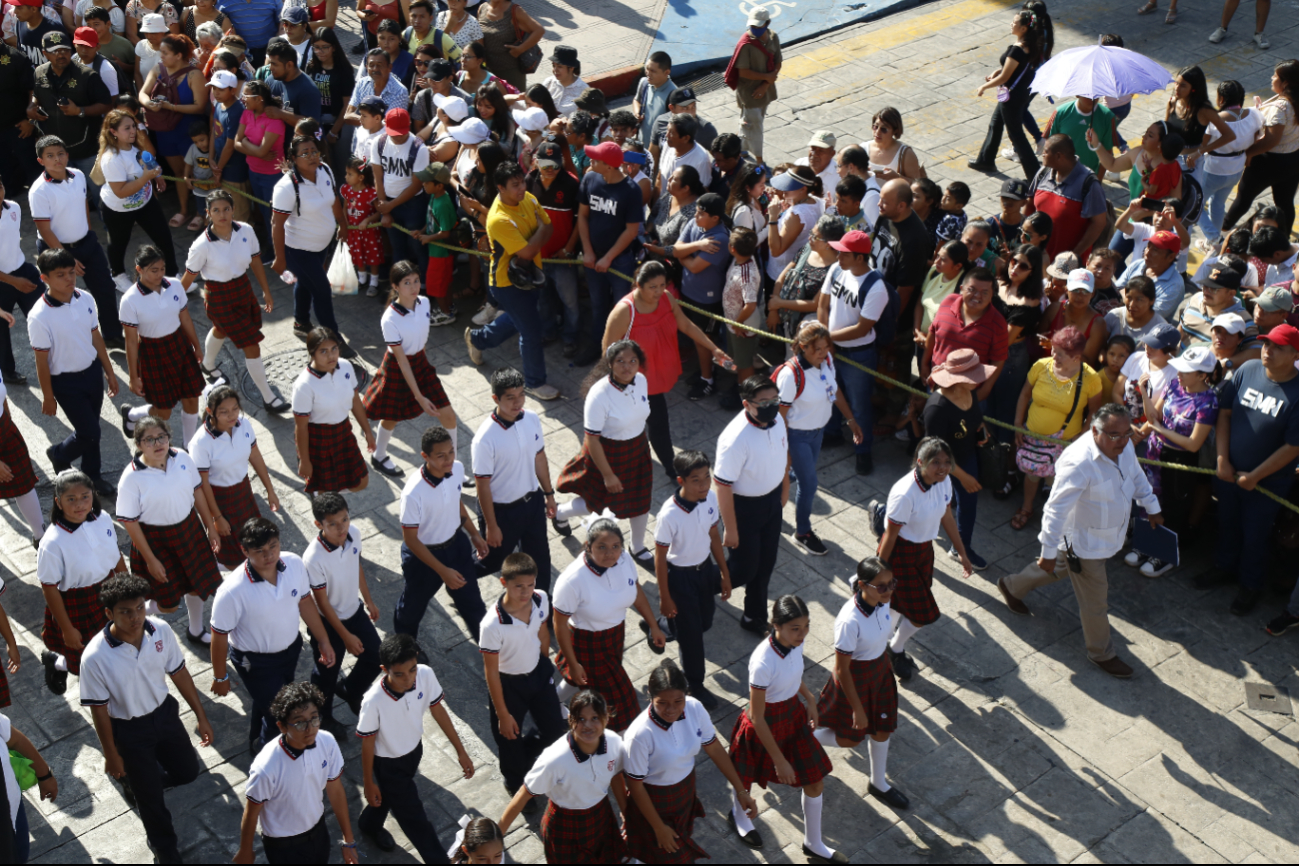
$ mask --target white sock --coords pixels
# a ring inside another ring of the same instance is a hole
[[[714,379],[711,377],[706,377],[700,376],[701,380],[709,384],[714,384]]]
[[[889,648],[895,653],[903,653],[909,640],[920,628],[904,617],[900,617],[897,628],[889,643]]]
[[[453,460],[458,460],[458,425],[446,428],[453,444]]]
[[[132,407],[128,415],[129,421],[133,424],[143,419],[149,415],[152,408],[151,404],[143,404]]]
[[[837,736],[834,730],[826,727],[816,727],[813,732],[814,737],[823,747],[837,747]]]
[[[155,600],[151,599],[146,602],[146,615],[157,616],[161,615],[161,612]]]
[[[376,447],[374,453],[374,457],[378,462],[383,463],[387,458],[387,450],[390,439],[391,440],[394,430],[380,424],[376,436]]]
[[[754,825],[737,798],[733,795],[732,816],[735,822],[737,828],[741,835],[746,835],[754,831]]]
[[[579,518],[590,514],[590,510],[581,496],[557,506],[556,520],[563,521],[573,518]]]
[[[556,691],[558,699],[562,706],[567,707],[570,700],[578,691],[578,687],[571,684],[561,677],[556,684]]]
[[[378,286],[380,282],[379,274],[375,273],[371,273],[369,276],[369,280],[372,285]]]
[[[631,547],[633,555],[639,553],[645,549],[645,536],[647,528],[649,515],[647,513],[629,518],[631,533]]]
[[[39,497],[34,488],[26,493],[16,498],[15,502],[20,512],[29,524],[34,538],[40,539],[44,531],[44,522]]]
[[[66,657],[58,654],[54,665],[56,670],[67,673],[69,671]]]
[[[192,414],[186,413],[182,410],[181,414],[183,438],[186,444],[190,442],[198,428],[200,414]]]
[[[216,330],[211,328],[205,338],[205,351],[203,364],[205,368],[212,370],[217,368],[219,354],[226,338],[219,338],[215,336]]]
[[[870,766],[870,784],[882,792],[887,792],[891,787],[886,780],[887,757],[889,748],[889,740],[881,742],[868,738]]]
[[[265,402],[272,402],[275,398],[267,379],[263,360],[259,358],[245,358],[246,367]]]
[[[811,797],[804,791],[802,795],[802,804],[805,822],[805,831],[804,844],[806,848],[819,856],[826,858],[832,857],[834,852],[823,843],[821,832],[823,796]]]
[[[192,594],[187,594],[184,596],[189,622],[188,628],[190,634],[196,636],[202,634],[204,630],[203,621],[203,617],[204,603],[202,599]]]

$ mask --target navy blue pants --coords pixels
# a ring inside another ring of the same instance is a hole
[[[36,284],[31,292],[23,292],[8,283],[0,283],[0,309],[12,314],[17,306],[22,312],[25,319],[42,294],[43,286],[38,269],[31,262],[24,262],[17,270],[10,272],[7,276],[24,278]],[[16,372],[16,364],[12,349],[11,338],[8,327],[0,327],[0,371],[10,375]]]
[[[119,298],[113,281],[106,254],[99,242],[95,233],[92,229],[80,240],[74,243],[63,242],[63,247],[73,254],[74,258],[83,265],[84,273],[81,279],[95,301],[102,336],[106,341],[123,340],[123,332],[119,317]],[[37,242],[37,254],[49,248],[38,235]]]
[[[678,613],[669,622],[676,639],[682,669],[690,686],[698,687],[703,685],[705,676],[705,652],[703,634],[711,628],[716,607],[715,596],[721,592],[721,578],[719,569],[710,557],[697,566],[688,568],[668,564],[668,588]]]
[[[322,251],[312,252],[285,246],[285,262],[287,269],[293,273],[297,281],[293,284],[294,310],[294,321],[307,326],[311,321],[311,312],[314,305],[318,324],[340,334],[333,307],[332,292],[327,275],[326,268],[333,254],[333,242]]]
[[[770,616],[767,600],[769,583],[776,562],[782,522],[781,489],[779,485],[767,494],[754,497],[734,495],[734,509],[739,540],[738,548],[727,550],[727,563],[733,586],[745,586],[744,615],[748,620],[763,623],[769,622]]]
[[[514,792],[522,785],[536,758],[546,747],[568,732],[568,727],[562,716],[554,682],[555,667],[547,658],[540,658],[532,673],[517,675],[501,674],[502,693],[508,711],[520,728],[520,735],[512,740],[504,738],[499,732],[499,722],[494,703],[488,698],[491,731],[497,746],[501,771],[507,788]],[[538,732],[523,737],[524,720],[529,714]]]
[[[422,281],[427,271],[428,263],[428,247],[396,227],[403,226],[412,230],[423,231],[427,220],[428,196],[421,192],[392,211],[393,226],[386,230],[392,249],[392,261],[410,260],[419,267],[418,273]],[[411,182],[419,184],[418,179]]]
[[[352,616],[342,621],[343,627],[363,643],[363,653],[356,660],[342,684],[348,697],[359,699],[380,674],[379,650],[380,638],[375,627],[362,604]],[[326,718],[332,717],[333,698],[337,688],[345,650],[343,638],[321,617],[337,660],[332,667],[324,668],[319,661],[319,645],[314,635],[309,637],[313,661],[312,683],[320,689],[325,698],[325,705],[322,709],[322,716]]]
[[[499,571],[504,559],[518,547],[533,558],[538,568],[536,588],[550,592],[551,564],[544,496],[538,491],[533,491],[528,496],[511,503],[494,505],[496,521],[502,532],[502,544],[498,547],[490,549],[487,557],[479,561],[477,566],[478,576],[483,577]],[[485,522],[479,508],[479,531],[486,535]]]
[[[587,288],[590,296],[591,310],[590,341],[592,346],[599,347],[602,343],[607,320],[614,305],[630,291],[632,284],[626,280],[607,272],[599,273],[593,268],[584,268]],[[635,268],[634,254],[628,250],[613,260],[610,269],[630,276]]]
[[[258,741],[261,747],[279,735],[279,731],[275,721],[270,714],[271,703],[282,687],[295,680],[295,673],[303,642],[300,633],[291,645],[279,652],[269,653],[247,652],[231,648],[230,660],[252,702],[252,706],[249,712],[250,726],[249,739]]]
[[[472,545],[464,532],[458,530],[446,547],[429,549],[434,557],[445,566],[460,572],[466,583],[459,589],[448,589],[452,603],[477,644],[482,619],[487,613],[477,583],[478,579]],[[442,578],[420,559],[403,543],[401,547],[401,564],[405,585],[393,613],[394,632],[418,637],[419,626],[428,604],[444,585]]]
[[[334,846],[323,815],[313,828],[303,833],[286,837],[274,837],[262,836],[263,848],[269,864],[319,864],[329,862],[331,850]]]
[[[100,425],[100,412],[105,394],[105,385],[102,365],[97,358],[86,370],[51,375],[51,387],[56,403],[63,409],[74,431],[62,441],[51,447],[51,457],[57,462],[70,464],[81,458],[81,470],[93,479],[101,478]]]
[[[179,862],[178,839],[164,797],[164,788],[187,784],[195,780],[201,768],[197,754],[191,742],[189,733],[179,718],[178,701],[169,694],[152,713],[132,719],[111,719],[111,725],[116,748],[121,756],[131,788],[135,795],[147,838],[156,850],[161,862]]]
[[[446,853],[425,810],[415,780],[422,755],[422,743],[405,755],[395,758],[375,756],[373,770],[374,778],[382,796],[382,805],[376,808],[367,804],[360,813],[357,826],[364,833],[373,834],[382,828],[390,812],[396,818],[398,825],[414,846],[424,863],[449,863]]]
[[[1216,552],[1216,564],[1219,568],[1237,573],[1240,586],[1253,590],[1261,590],[1265,581],[1271,550],[1271,535],[1280,504],[1257,490],[1247,491],[1235,484],[1230,484],[1214,477],[1213,489],[1218,502],[1218,524],[1219,534]],[[1283,483],[1268,485],[1272,491],[1283,497],[1289,491],[1289,479],[1283,479]]]

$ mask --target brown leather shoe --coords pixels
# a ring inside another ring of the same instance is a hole
[[[1110,659],[1102,661],[1091,660],[1095,665],[1108,674],[1116,678],[1124,679],[1131,678],[1134,672],[1132,668],[1116,656]]]
[[[1015,614],[1026,616],[1032,614],[1027,605],[1021,600],[1012,595],[1006,586],[1003,578],[999,578],[997,585],[1008,608]]]

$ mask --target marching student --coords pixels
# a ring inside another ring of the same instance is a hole
[[[262,516],[253,495],[248,470],[251,465],[265,489],[268,505],[272,512],[280,511],[280,502],[258,445],[252,422],[242,417],[240,396],[231,386],[221,384],[209,391],[206,400],[203,424],[189,440],[188,450],[198,469],[204,496],[218,528],[220,543],[217,561],[227,569],[237,567],[244,559],[238,540],[238,529],[250,519]]]
[[[893,628],[889,602],[898,582],[880,557],[870,556],[859,561],[852,579],[852,597],[844,603],[835,621],[835,667],[832,675],[823,688],[817,705],[818,725],[813,734],[823,746],[857,747],[869,736],[870,780],[867,793],[893,808],[906,809],[910,800],[886,781],[886,767],[890,734],[897,728],[897,691],[895,678],[885,650]]]
[[[179,713],[178,701],[168,692],[167,681],[169,677],[193,712],[200,745],[209,747],[215,737],[173,631],[164,620],[146,615],[146,601],[152,588],[146,579],[132,574],[115,574],[98,586],[101,619],[107,617],[109,625],[94,631],[81,658],[80,705],[89,708],[105,760],[105,773],[121,782],[129,800],[138,808],[149,847],[161,863],[181,863],[178,837],[164,799],[164,789],[193,782],[203,768]]]
[[[421,456],[424,462],[419,472],[406,482],[401,495],[400,518],[402,526],[401,566],[405,585],[394,610],[393,627],[395,632],[415,636],[428,604],[444,584],[459,615],[477,644],[479,637],[479,628],[486,611],[477,582],[475,552],[480,559],[487,556],[488,547],[461,498],[464,476],[463,464],[456,460],[452,432],[442,427],[429,427],[421,438]]]
[[[423,724],[425,707],[454,749],[465,780],[473,777],[475,769],[443,701],[445,694],[432,668],[416,661],[421,651],[413,636],[395,633],[385,638],[377,651],[384,676],[370,687],[363,698],[357,724],[357,735],[362,738],[363,791],[366,803],[358,819],[358,829],[382,851],[393,852],[397,846],[390,832],[383,827],[390,812],[425,863],[446,863],[446,852],[424,808],[415,780],[423,753]]]
[[[724,747],[718,741],[708,710],[697,700],[687,696],[687,679],[674,662],[666,658],[650,674],[647,686],[651,707],[637,717],[625,734],[624,772],[630,793],[625,819],[628,855],[644,863],[690,863],[710,857],[693,838],[694,820],[706,815],[696,793],[695,758],[702,749],[724,775],[750,820],[757,815],[757,806],[742,783]]]
[[[200,398],[206,384],[200,368],[202,352],[188,308],[188,299],[181,282],[165,276],[163,253],[155,246],[144,246],[137,252],[134,263],[137,280],[121,297],[120,318],[125,331],[130,390],[149,401],[141,406],[122,404],[119,408],[124,436],[130,437],[136,423],[147,414],[168,421],[176,401],[182,406],[182,443],[188,443],[198,428]]]
[[[83,653],[91,638],[104,625],[104,609],[99,597],[101,584],[115,573],[125,573],[126,569],[111,516],[103,512],[89,477],[76,470],[67,470],[55,476],[50,526],[40,540],[37,556],[37,575],[46,603],[42,635],[46,650],[41,653],[47,687],[58,696],[65,692],[69,673],[79,674]]]
[[[236,221],[233,195],[224,189],[216,189],[206,194],[209,225],[191,244],[181,282],[187,292],[197,277],[202,276],[204,309],[212,325],[204,341],[203,373],[211,378],[219,375],[219,355],[225,340],[229,340],[245,355],[245,365],[262,398],[264,407],[268,412],[282,413],[290,409],[290,404],[271,390],[261,356],[262,315],[273,311],[274,305],[256,233],[249,223]],[[250,268],[259,285],[264,304],[258,304],[248,277]]]
[[[485,817],[472,818],[467,814],[461,817],[459,824],[461,829],[457,832],[454,844],[447,852],[450,862],[457,864],[499,864],[504,862],[505,851],[504,838],[499,825],[493,820]]]
[[[377,446],[357,386],[356,372],[349,361],[340,359],[340,341],[335,333],[321,326],[309,332],[306,343],[311,361],[295,380],[291,399],[295,420],[294,440],[298,459],[297,475],[304,479],[306,493],[347,491],[358,492],[368,487],[368,469],[359,449],[348,414],[354,415],[365,436],[368,450],[373,452]]]
[[[245,803],[240,829],[239,848],[232,860],[236,863],[253,863],[254,835],[260,823],[263,849],[270,864],[309,864],[329,862],[331,848],[324,816],[323,794],[327,798],[343,835],[339,845],[344,864],[359,863],[349,817],[346,791],[340,780],[345,765],[337,742],[331,733],[320,730],[322,697],[316,687],[306,682],[291,682],[278,689],[268,709],[281,736],[265,744],[251,764],[245,790]]]
[[[598,688],[609,702],[613,731],[625,731],[640,711],[637,694],[623,666],[627,608],[634,607],[648,625],[651,651],[662,654],[666,639],[652,613],[647,599],[639,584],[637,566],[625,551],[623,533],[615,521],[601,517],[590,526],[582,556],[572,562],[559,576],[554,593],[554,630],[560,654],[555,665],[564,682],[555,684],[562,700],[582,688]]]
[[[814,696],[803,680],[803,643],[809,633],[809,610],[797,595],[785,595],[774,601],[771,618],[772,632],[749,656],[749,705],[737,718],[730,740],[730,754],[746,793],[755,782],[765,789],[771,781],[801,789],[805,829],[803,852],[809,863],[848,863],[847,856],[826,846],[821,835],[823,780],[832,770],[831,762],[812,733],[818,719]],[[736,798],[727,819],[744,845],[760,850],[764,844],[742,802]]]
[[[498,822],[502,835],[508,835],[511,825],[533,796],[546,795],[548,804],[540,825],[546,863],[587,864],[619,863],[627,857],[627,848],[607,796],[611,790],[622,814],[626,814],[627,796],[623,771],[625,748],[619,735],[607,729],[611,710],[601,693],[584,688],[569,701],[568,735],[545,748]]]
[[[321,710],[326,729],[333,733],[333,699],[336,695],[349,705],[354,714],[359,714],[362,696],[380,673],[379,651],[380,639],[374,624],[378,620],[379,610],[370,593],[361,556],[362,544],[360,533],[350,533],[350,514],[346,500],[338,493],[322,493],[312,499],[312,515],[319,534],[308,546],[303,558],[313,596],[338,663],[330,666],[314,665],[310,681],[321,690],[324,700]],[[339,683],[344,651],[352,653],[356,660],[347,677]],[[318,655],[319,649],[312,635],[311,645],[313,656]]]
[[[132,539],[131,572],[149,578],[155,583],[151,597],[160,612],[171,613],[184,597],[188,616],[187,638],[196,645],[211,643],[203,628],[203,600],[215,594],[222,578],[214,555],[219,549],[219,531],[201,488],[201,479],[192,457],[184,451],[170,447],[170,430],[165,421],[149,415],[137,423],[133,435],[137,453],[121,474],[115,514]]]
[[[16,201],[5,199],[6,187],[0,178],[0,309],[3,313],[0,317],[9,322],[9,327],[0,327],[0,384],[27,385],[27,378],[17,371],[9,329],[13,323],[10,318],[17,307],[27,318],[41,294],[37,290],[41,284],[38,270],[27,258],[21,247],[24,231],[21,207]]]
[[[22,665],[17,643],[8,617],[2,605],[0,605],[0,636],[5,642],[8,659],[7,665],[0,666],[0,708],[8,707],[12,704],[7,673],[17,673]],[[4,578],[0,575],[0,597],[7,588]]]
[[[271,742],[276,723],[284,720],[272,707],[277,694],[293,681],[302,643],[299,621],[305,623],[320,648],[320,661],[328,668],[337,661],[310,593],[309,581],[303,561],[294,554],[282,553],[279,527],[263,517],[248,521],[239,531],[240,545],[247,558],[242,568],[232,571],[221,585],[213,605],[211,629],[212,693],[224,698],[231,690],[226,651],[252,702],[249,712],[250,746],[254,752]],[[317,711],[323,704],[323,698],[313,685],[299,684],[313,690]]]
[[[380,421],[375,448],[369,462],[380,473],[393,478],[400,477],[403,473],[387,454],[388,443],[398,422],[417,418],[424,414],[437,417],[450,435],[454,454],[457,429],[456,416],[433,365],[428,361],[426,346],[431,325],[431,301],[421,293],[420,274],[415,264],[404,260],[391,265],[389,279],[391,287],[387,306],[381,318],[381,331],[387,347],[383,360],[363,398],[368,418]]]
[[[741,628],[763,636],[769,632],[766,622],[767,591],[777,556],[783,509],[789,498],[789,473],[790,461],[786,425],[780,414],[780,400],[777,385],[766,377],[752,376],[739,385],[744,408],[727,426],[719,437],[714,475],[718,484],[718,503],[724,526],[723,543],[729,550],[727,564],[736,586],[745,586],[744,613],[739,623]]]
[[[12,763],[6,763],[3,767],[3,783],[6,793],[8,820],[13,833],[2,844],[5,853],[13,852],[11,862],[26,863],[30,852],[30,834],[25,800],[22,796]],[[30,769],[35,778],[41,801],[57,799],[58,783],[51,768],[27,736],[13,725],[7,716],[0,714],[0,741],[12,752],[16,753],[31,762]]]
[[[699,451],[682,451],[675,456],[673,468],[678,480],[678,490],[661,508],[656,521],[656,549],[655,568],[662,622],[667,622],[669,634],[675,637],[690,695],[710,711],[718,707],[718,699],[705,686],[705,660],[703,634],[711,628],[716,608],[715,595],[727,601],[733,588],[717,525],[720,513],[716,495],[712,490],[711,466],[706,455]]]
[[[116,489],[102,477],[100,414],[105,387],[110,398],[118,394],[118,382],[99,328],[95,299],[75,288],[78,262],[67,249],[49,249],[38,255],[37,262],[46,290],[27,318],[27,327],[36,362],[37,374],[42,393],[42,414],[52,416],[62,407],[74,432],[45,450],[56,474],[71,467],[73,461],[80,458],[82,471],[90,477],[97,493],[106,497],[114,495]]]
[[[7,398],[7,390],[4,381],[0,379],[0,498],[13,500],[27,522],[32,533],[33,544],[37,545],[46,530],[39,497],[35,489],[37,481],[33,464],[25,440],[15,424]],[[7,333],[14,322],[13,316],[0,309],[0,333]],[[0,225],[4,220],[0,213]]]
[[[484,616],[480,629],[479,643],[489,695],[489,714],[492,735],[497,747],[500,767],[506,790],[512,793],[521,786],[537,755],[567,731],[554,685],[555,669],[549,658],[550,635],[548,623],[551,607],[546,592],[536,589],[537,569],[535,562],[525,553],[512,553],[503,563],[500,578],[504,591],[493,609]],[[525,738],[523,734],[524,719],[530,714],[538,735]]]

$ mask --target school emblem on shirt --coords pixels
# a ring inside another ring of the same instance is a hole
[[[611,760],[607,762],[607,768],[609,772],[613,772],[615,767],[615,761]]]
[[[423,695],[422,691],[420,691],[417,695],[417,699],[422,699]]]
[[[155,650],[160,653],[163,652],[163,641],[158,639],[155,643]]]
[[[291,591],[291,597],[296,597],[299,591],[295,589]]]

